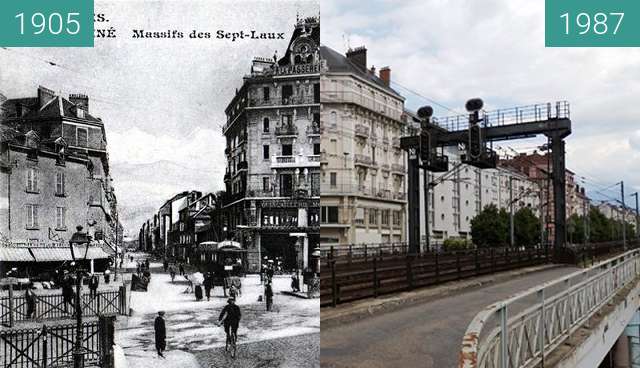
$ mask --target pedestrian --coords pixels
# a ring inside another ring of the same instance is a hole
[[[235,284],[233,283],[232,282],[229,288],[229,294],[230,298],[236,299],[238,295],[238,290]]]
[[[173,283],[176,275],[175,271],[173,267],[170,267],[169,270],[170,275],[171,279],[172,284]]]
[[[29,287],[25,292],[25,298],[27,306],[27,319],[33,319],[35,314],[37,297],[32,289],[32,285],[31,283]]]
[[[139,276],[141,272],[141,265],[138,261],[137,263],[136,268],[136,272]]]
[[[145,266],[146,270],[149,270],[150,268],[150,264],[149,259],[146,259],[145,262]]]
[[[184,275],[185,271],[184,267],[182,263],[180,263],[179,266],[179,272],[181,276]]]
[[[160,357],[164,358],[163,352],[166,350],[166,329],[164,317],[165,313],[164,311],[159,311],[154,323],[155,341],[155,345],[157,352]]]
[[[270,284],[274,275],[274,267],[275,266],[271,265],[267,268],[266,272],[267,278],[266,282]]]
[[[91,298],[95,298],[97,295],[97,290],[99,285],[99,281],[97,276],[94,274],[93,274],[90,279],[88,284],[90,291],[90,296]]]
[[[62,292],[64,305],[64,309],[65,313],[68,313],[68,309],[67,304],[71,305],[72,310],[73,308],[74,293],[73,286],[73,280],[71,276],[67,275],[64,279],[63,281],[62,288]]]
[[[267,283],[265,287],[266,308],[267,311],[271,311],[273,302],[273,292],[272,288],[271,283]]]
[[[210,300],[211,292],[213,286],[213,282],[212,278],[211,273],[207,273],[204,280],[205,295],[206,295],[208,301]]]
[[[108,270],[105,270],[104,275],[105,284],[109,284],[110,280],[110,270],[106,269]]]
[[[203,297],[202,289],[202,285],[198,284],[195,287],[195,293],[196,301],[201,301]]]
[[[165,259],[163,263],[164,272],[168,272],[167,271],[169,264],[167,260]]]
[[[299,279],[297,276],[297,270],[292,276],[291,287],[293,292],[299,292],[300,290]]]

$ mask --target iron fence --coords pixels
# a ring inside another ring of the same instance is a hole
[[[76,324],[45,325],[40,328],[14,329],[0,330],[0,361],[3,367],[20,368],[38,368],[43,367],[60,368],[73,366],[73,356],[76,332]],[[83,347],[85,367],[100,367],[105,368],[112,367],[113,323],[113,318],[107,318],[102,321],[96,320],[89,321],[83,324]]]
[[[436,285],[446,282],[546,263],[550,260],[549,247],[488,248],[450,251],[438,250],[416,254],[407,254],[406,246],[398,248],[406,253],[388,254],[382,253],[369,256],[355,257],[351,255],[333,257],[331,253],[321,260],[321,306],[335,306],[341,303],[369,297],[377,297],[382,294],[411,290],[415,288]]]
[[[48,320],[68,318],[72,317],[75,309],[73,304],[65,302],[61,292],[52,294],[36,295],[36,301],[35,314],[30,319],[27,312],[27,303],[23,292],[14,291],[10,290],[7,296],[0,297],[0,323],[5,326],[12,327],[18,322],[37,320]],[[126,300],[126,287],[122,286],[116,290],[102,290],[97,292],[95,297],[87,293],[83,294],[81,300],[83,316],[120,315],[126,315],[128,311]]]
[[[623,254],[597,264],[583,271],[579,271],[534,288],[492,305],[477,314],[469,326],[463,339],[459,363],[459,368],[526,368],[544,364],[545,356],[549,354],[624,288],[634,281],[640,274],[640,250],[632,250]]]

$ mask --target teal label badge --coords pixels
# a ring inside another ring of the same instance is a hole
[[[636,0],[545,0],[545,46],[550,47],[636,47],[640,46],[640,1]]]
[[[94,6],[94,0],[0,0],[0,46],[5,47],[94,47],[94,26],[93,22]]]

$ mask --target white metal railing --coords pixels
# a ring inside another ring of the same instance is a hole
[[[459,360],[459,368],[523,368],[532,367],[544,362],[544,358],[558,346],[618,293],[640,274],[640,250],[632,250],[622,255],[597,264],[592,267],[538,286],[505,300],[495,303],[476,315],[468,327],[462,342]]]

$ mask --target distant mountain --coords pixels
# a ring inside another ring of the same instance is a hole
[[[116,162],[112,163],[111,170],[120,213],[120,220],[129,236],[136,237],[143,222],[152,217],[163,203],[177,193],[188,190],[198,190],[204,193],[217,191],[223,188],[224,167],[212,168],[208,170],[193,168],[172,161],[162,160],[150,163],[136,164]]]

